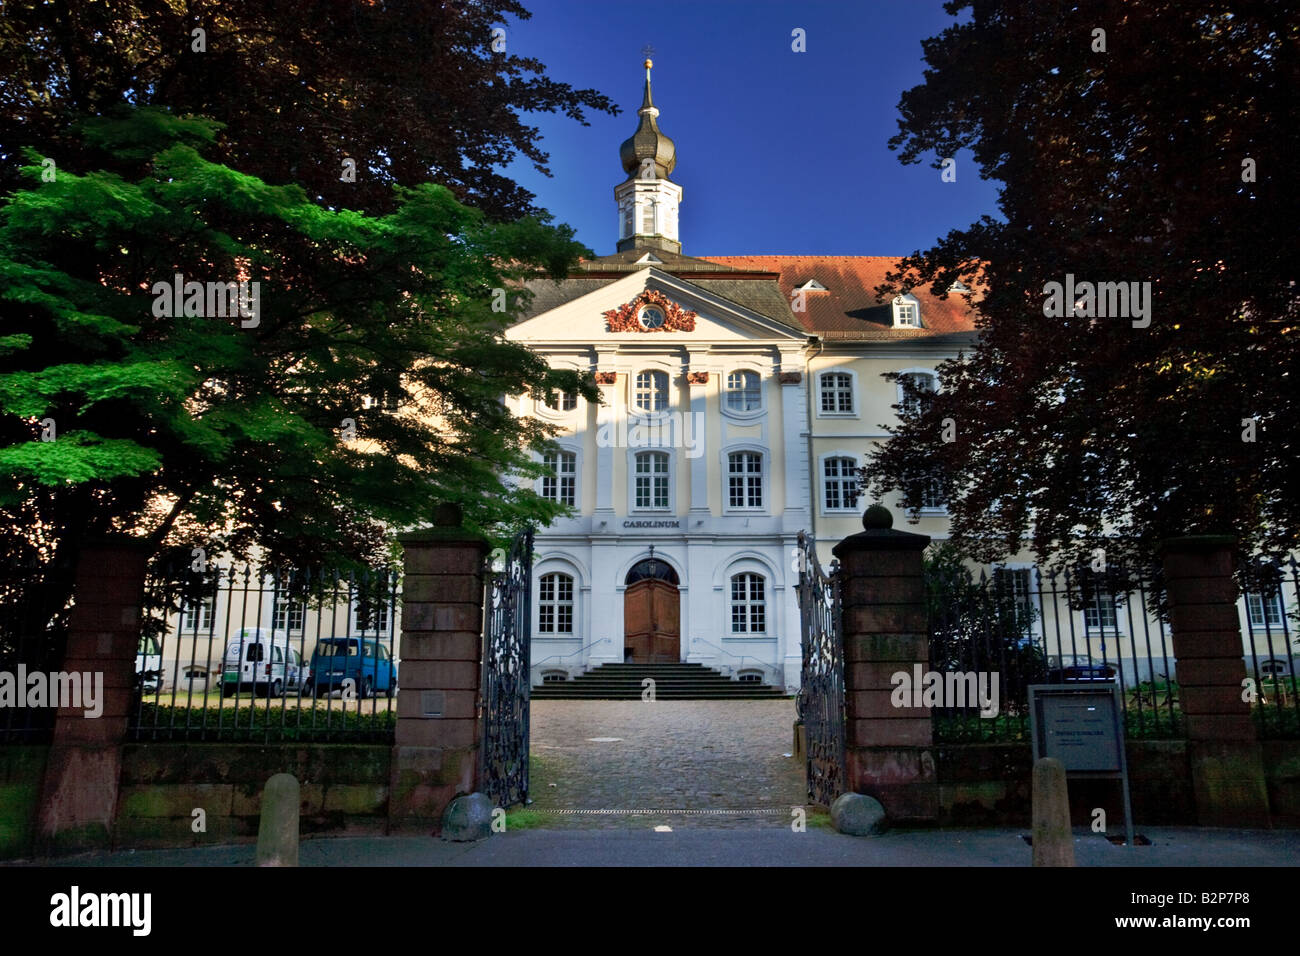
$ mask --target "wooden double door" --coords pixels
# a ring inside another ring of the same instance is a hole
[[[680,660],[680,598],[677,586],[663,579],[642,579],[628,586],[624,591],[625,660],[641,663],[656,662],[676,662]]]

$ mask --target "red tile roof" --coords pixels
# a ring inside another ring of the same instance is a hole
[[[922,330],[894,330],[891,300],[877,298],[873,290],[884,281],[886,273],[896,266],[898,258],[885,256],[827,256],[755,255],[751,256],[701,256],[697,258],[749,271],[774,273],[787,302],[791,302],[794,290],[812,279],[825,286],[827,291],[808,291],[805,297],[806,311],[792,313],[807,331],[820,334],[829,333],[836,338],[874,338],[919,337],[974,331],[974,315],[967,295],[954,293],[943,299],[930,295],[927,287],[911,290],[921,305]]]

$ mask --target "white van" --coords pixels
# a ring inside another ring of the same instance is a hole
[[[286,690],[300,688],[308,675],[298,650],[290,644],[286,634],[280,633],[273,642],[270,630],[262,628],[244,628],[228,642],[223,661],[221,685],[223,698],[245,688],[272,697],[280,697]]]
[[[137,678],[146,693],[161,693],[163,686],[163,672],[161,651],[157,639],[151,635],[140,635],[136,660],[136,668]]]

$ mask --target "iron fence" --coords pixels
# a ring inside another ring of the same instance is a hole
[[[1248,683],[1243,693],[1252,700],[1252,710],[1262,738],[1300,737],[1300,696],[1297,692],[1296,675],[1297,660],[1293,635],[1300,607],[1300,569],[1294,555],[1281,559],[1242,558],[1238,560],[1238,582],[1242,597]]]
[[[348,570],[275,568],[233,564],[197,572],[188,567],[154,567],[146,580],[144,618],[137,661],[137,695],[127,730],[134,740],[311,741],[391,742],[395,726],[399,673],[397,654],[398,574],[391,568]]]
[[[943,571],[927,564],[930,631],[929,636],[936,737],[939,741],[1029,740],[1028,687],[1035,683],[1118,682],[1128,736],[1144,738],[1182,738],[1184,730],[1176,663],[1156,573],[1130,573],[1120,569],[1047,572],[1027,567],[1004,567],[954,585],[953,580],[939,580]],[[1300,699],[1296,692],[1292,637],[1296,612],[1297,568],[1294,560],[1241,562],[1239,611],[1245,672],[1252,679],[1242,686],[1261,737],[1300,737]],[[981,688],[997,688],[996,708],[980,700]]]
[[[60,667],[65,655],[72,587],[67,568],[24,561],[5,566],[0,572],[0,679],[6,686],[0,688],[0,744],[42,744],[50,741],[57,711],[49,694],[48,680],[44,696],[29,695],[29,676],[36,674],[50,675]]]

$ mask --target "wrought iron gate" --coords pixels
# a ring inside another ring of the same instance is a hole
[[[533,548],[533,528],[526,528],[514,537],[501,569],[488,568],[489,603],[485,617],[483,667],[481,700],[483,735],[480,757],[479,790],[493,799],[495,806],[504,808],[528,801],[529,717],[531,636],[531,572]]]
[[[823,572],[817,558],[813,539],[804,532],[798,536],[799,568],[798,596],[801,622],[802,656],[801,684],[797,700],[797,711],[805,732],[808,797],[811,804],[828,807],[845,790],[845,683],[841,615],[840,584],[838,562],[833,562],[829,574]]]

